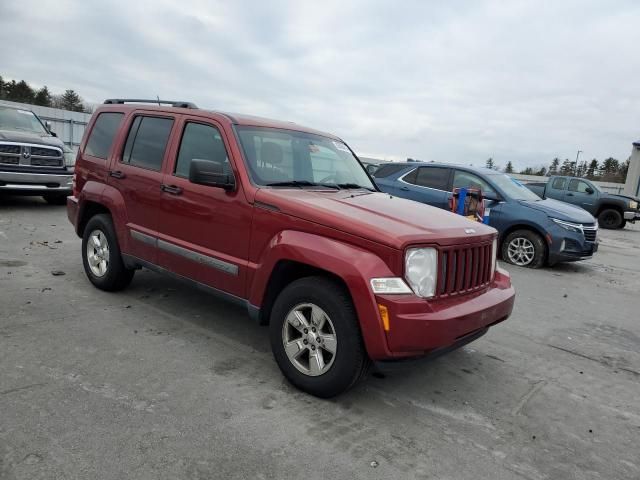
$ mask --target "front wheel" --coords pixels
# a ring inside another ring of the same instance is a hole
[[[530,268],[540,268],[544,265],[546,257],[546,246],[542,237],[536,233],[529,230],[517,230],[507,235],[502,244],[502,257],[504,261],[518,266]]]
[[[83,265],[87,276],[94,286],[104,291],[115,291],[123,289],[128,286],[134,276],[135,270],[127,269],[123,262],[114,227],[110,215],[104,214],[99,214],[92,217],[88,222],[83,232],[82,251]]]
[[[612,209],[604,209],[598,216],[598,220],[599,224],[602,228],[609,229],[618,229],[623,227],[624,219],[622,215],[618,210]]]
[[[298,388],[313,395],[324,398],[333,397],[349,389],[365,375],[370,363],[363,344],[359,323],[349,294],[341,285],[325,277],[307,277],[292,282],[277,297],[270,316],[270,340],[276,362],[287,379]]]

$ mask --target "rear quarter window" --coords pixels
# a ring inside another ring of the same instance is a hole
[[[103,159],[107,158],[114,139],[122,120],[124,114],[116,112],[105,112],[99,114],[90,133],[84,152],[86,154],[95,157]]]
[[[381,166],[374,172],[373,176],[376,178],[383,178],[388,177],[407,168],[407,166],[403,164],[397,165],[385,165]]]

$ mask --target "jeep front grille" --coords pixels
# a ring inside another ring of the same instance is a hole
[[[488,286],[492,280],[491,276],[492,268],[492,242],[475,245],[468,245],[440,248],[438,262],[439,275],[437,289],[437,297],[443,298],[480,290]]]

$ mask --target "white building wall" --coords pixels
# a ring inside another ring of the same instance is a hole
[[[640,196],[640,142],[635,142],[632,147],[632,152],[624,190],[625,195]]]

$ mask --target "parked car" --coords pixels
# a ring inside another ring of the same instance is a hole
[[[112,292],[127,286],[140,266],[169,274],[245,306],[252,317],[268,325],[274,357],[285,376],[298,388],[323,398],[341,393],[361,378],[372,360],[385,360],[417,356],[443,348],[454,348],[474,339],[510,315],[515,298],[508,273],[496,268],[496,230],[448,213],[379,192],[349,147],[340,138],[286,122],[201,110],[187,102],[163,102],[155,106],[115,98],[96,110],[85,132],[78,157],[73,195],[68,198],[68,216],[82,240],[81,252],[86,276],[98,288]]]
[[[541,182],[528,183],[524,185],[542,198],[551,198],[578,206],[588,211],[597,218],[602,228],[613,229],[624,228],[627,221],[633,222],[640,219],[640,199],[630,196],[610,194],[602,191],[597,185],[587,179],[563,176],[551,176],[547,183]]]
[[[66,204],[66,198],[71,192],[72,187],[73,167],[76,158],[73,152],[64,145],[38,116],[32,111],[0,104],[0,191],[7,191],[15,194],[42,195],[47,202],[55,204]]]
[[[372,175],[383,165],[391,163],[390,161],[360,156],[357,156],[362,164],[370,175]]]
[[[480,188],[489,203],[489,224],[498,230],[500,250],[503,260],[519,266],[537,268],[559,262],[580,260],[591,257],[597,250],[597,223],[591,214],[580,208],[553,200],[543,200],[509,176],[489,169],[446,164],[412,162],[381,167],[376,173],[374,178],[380,189],[393,195],[424,203],[443,209],[449,209],[453,188]]]

